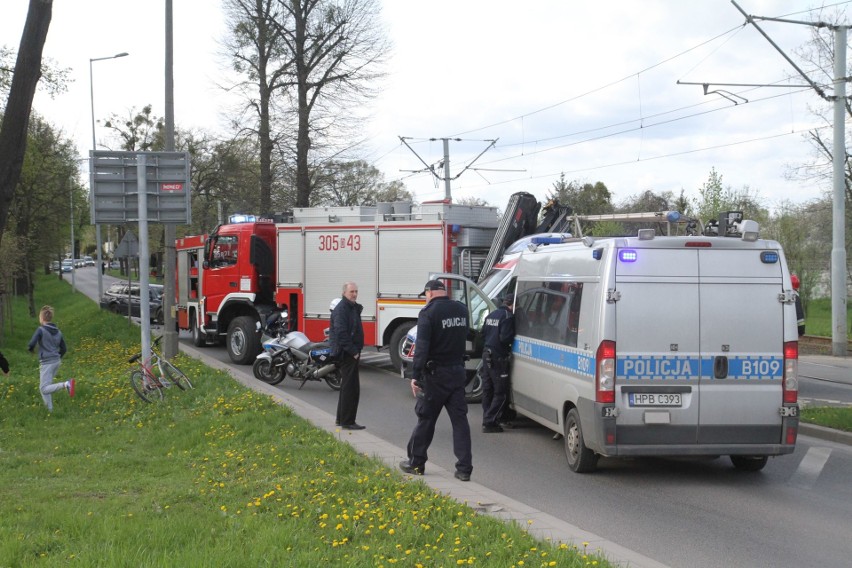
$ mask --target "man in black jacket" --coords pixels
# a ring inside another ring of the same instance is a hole
[[[418,420],[407,446],[408,459],[398,464],[401,470],[409,474],[424,475],[427,452],[433,438],[436,423],[442,409],[446,408],[452,424],[454,453],[457,459],[455,477],[462,481],[469,481],[472,470],[471,436],[467,415],[468,410],[464,391],[466,379],[464,360],[469,329],[468,312],[465,305],[448,297],[445,285],[440,280],[429,280],[422,295],[427,297],[427,305],[419,312],[413,366],[412,392],[416,397],[415,410]]]
[[[336,416],[336,424],[347,430],[360,430],[366,428],[356,422],[356,417],[360,395],[359,360],[364,344],[364,336],[361,318],[363,306],[357,303],[358,287],[355,282],[346,282],[343,286],[342,298],[331,314],[331,326],[329,337],[333,354],[338,357],[342,380]]]

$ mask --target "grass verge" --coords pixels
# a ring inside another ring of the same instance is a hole
[[[522,526],[500,522],[434,492],[420,481],[410,481],[316,428],[269,398],[242,387],[225,374],[180,355],[176,361],[197,387],[190,391],[168,390],[162,403],[146,404],[134,395],[128,382],[128,357],[138,349],[140,331],[122,318],[99,310],[95,304],[54,277],[37,281],[36,305],[51,304],[69,347],[57,379],[77,378],[75,399],[60,391],[54,395],[54,413],[48,413],[38,392],[38,361],[25,347],[38,322],[18,298],[1,348],[13,367],[11,374],[0,379],[0,566],[248,566],[271,565],[294,566],[611,566],[584,548],[535,540]]]

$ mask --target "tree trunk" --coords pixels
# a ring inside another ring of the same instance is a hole
[[[21,172],[26,148],[29,118],[36,87],[41,75],[42,54],[52,15],[52,0],[30,0],[27,18],[21,40],[7,103],[0,132],[0,240],[6,225],[10,207]]]

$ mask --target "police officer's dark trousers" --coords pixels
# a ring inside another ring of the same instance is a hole
[[[359,360],[355,359],[351,354],[344,353],[339,364],[342,378],[341,388],[338,403],[336,416],[338,425],[350,425],[355,424],[360,395],[359,364]]]
[[[508,359],[493,357],[490,365],[483,364],[483,382],[482,386],[483,392],[482,402],[483,414],[483,426],[496,426],[501,419],[507,404],[509,384],[509,370]]]
[[[421,471],[425,471],[425,463],[428,459],[427,452],[434,436],[435,426],[442,408],[446,409],[452,424],[453,434],[453,450],[457,459],[456,470],[468,474],[472,472],[472,458],[470,429],[467,416],[468,409],[464,394],[465,370],[463,365],[446,367],[437,367],[434,373],[425,377],[424,397],[417,398],[415,409],[418,420],[407,446],[409,461],[411,465]]]

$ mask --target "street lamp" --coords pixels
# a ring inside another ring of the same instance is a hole
[[[126,51],[112,56],[96,58],[90,58],[90,90],[91,112],[92,136],[92,152],[96,151],[95,113],[94,108],[93,73],[93,62],[125,57],[129,55]],[[100,298],[103,294],[103,280],[102,276],[103,270],[102,247],[101,231],[100,224],[96,223],[97,264],[98,297]],[[90,172],[93,172],[93,159],[90,165]],[[90,187],[90,192],[94,189]],[[94,195],[90,197],[94,200]]]

